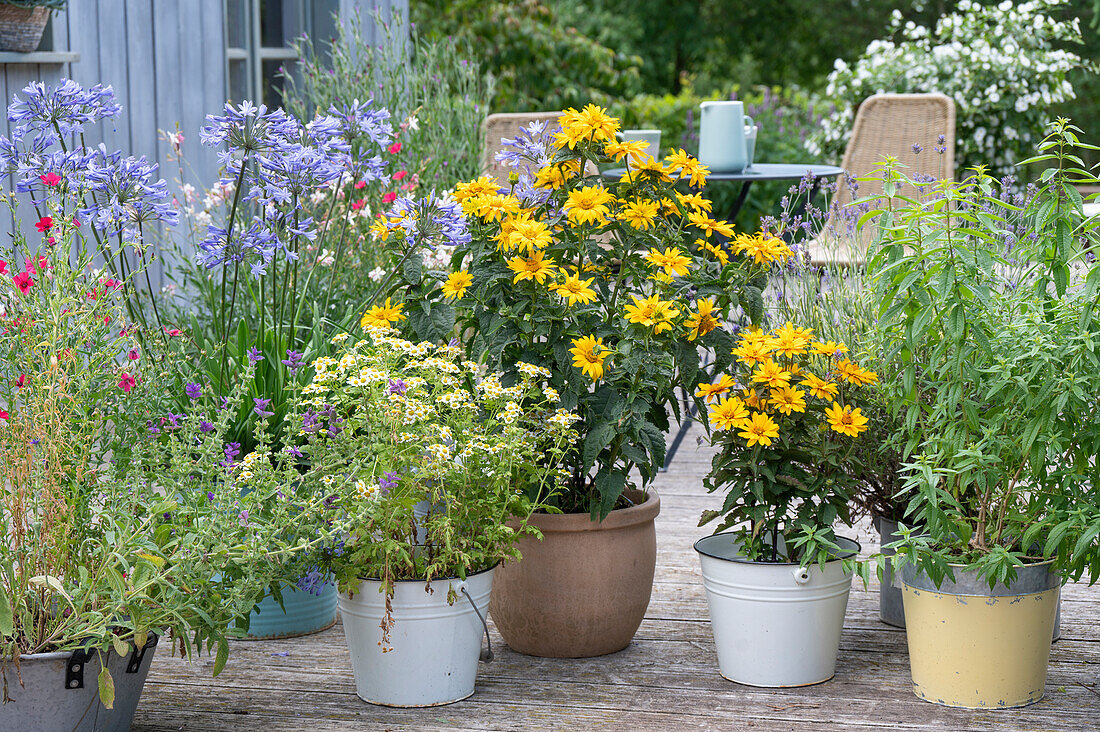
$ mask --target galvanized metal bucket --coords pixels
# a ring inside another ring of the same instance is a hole
[[[391,603],[393,622],[388,646],[383,645],[381,624],[385,616],[386,598],[378,581],[363,579],[354,597],[341,593],[339,603],[359,698],[374,704],[401,707],[420,707],[442,705],[465,699],[473,694],[479,657],[490,660],[481,654],[481,636],[489,636],[485,620],[488,611],[494,568],[462,579],[441,579],[432,581],[430,594],[422,581],[396,581]],[[448,603],[448,596],[453,588],[454,605]]]
[[[142,650],[136,650],[124,657],[112,651],[108,653],[59,652],[23,655],[17,667],[12,661],[4,661],[0,666],[5,691],[12,702],[0,705],[0,730],[24,732],[128,732],[151,664],[157,642],[156,636],[152,636]],[[104,655],[116,690],[113,708],[108,710],[100,702],[97,681]]]
[[[904,605],[900,586],[894,579],[893,561],[887,561],[885,566],[879,592],[879,613],[881,621],[890,625],[901,628],[905,627]],[[881,553],[889,558],[895,554],[895,550],[884,548],[889,544],[899,539],[898,530],[898,522],[876,515],[873,521],[880,534],[880,541]]]
[[[841,559],[855,555],[861,547],[857,542],[838,537],[837,541],[846,554],[821,566],[815,565],[804,568],[795,563],[765,563],[745,560],[739,543],[731,533],[722,533],[700,539],[694,546],[699,555],[721,675],[731,681],[759,687],[786,687],[810,685],[828,680],[834,675],[841,633],[853,575],[844,569]]]
[[[285,587],[281,592],[283,603],[282,608],[270,593],[259,603],[250,615],[247,635],[248,639],[274,639],[295,637],[319,632],[335,624],[338,601],[338,593],[334,582],[326,582],[318,595],[300,589],[293,585]]]
[[[991,590],[987,581],[954,565],[955,581],[946,578],[938,589],[924,573],[911,564],[901,570],[913,688],[918,697],[941,705],[974,709],[1021,707],[1039,701],[1044,694],[1051,642],[1058,603],[1060,579],[1052,570],[1052,561],[1017,568],[1017,578],[1009,587],[998,583]]]

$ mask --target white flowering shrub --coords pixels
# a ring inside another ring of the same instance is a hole
[[[1078,20],[1057,20],[1070,0],[1034,0],[1018,4],[1006,0],[997,5],[981,5],[971,0],[960,0],[956,12],[941,16],[933,29],[904,20],[900,12],[894,10],[887,39],[873,41],[853,66],[837,59],[824,93],[824,106],[835,105],[835,113],[826,115],[819,130],[809,139],[808,148],[815,154],[841,154],[849,140],[858,104],[875,93],[921,93],[940,92],[954,99],[956,106],[956,168],[965,169],[981,163],[1000,173],[1008,172],[1014,163],[1027,157],[1049,121],[1050,106],[1074,98],[1074,90],[1066,75],[1074,68],[1093,64],[1061,46],[1082,41]]]

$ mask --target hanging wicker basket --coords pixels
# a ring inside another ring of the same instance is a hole
[[[50,15],[50,9],[46,7],[23,7],[0,3],[0,51],[10,51],[26,53],[35,51],[39,44]]]

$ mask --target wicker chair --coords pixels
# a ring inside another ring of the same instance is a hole
[[[955,105],[949,97],[939,93],[925,94],[877,94],[866,99],[858,108],[852,135],[841,166],[855,179],[876,173],[876,166],[888,155],[896,157],[906,166],[905,173],[910,176],[917,174],[934,176],[938,179],[954,179]],[[808,248],[812,265],[860,266],[864,263],[867,247],[872,237],[873,227],[867,226],[858,238],[833,233],[847,227],[832,212],[823,232]],[[858,183],[857,198],[882,193],[882,184],[873,180]],[[835,201],[841,208],[852,202],[851,194],[842,179]],[[923,152],[914,155],[914,144],[923,146]],[[942,154],[935,151],[936,146],[947,148]],[[941,134],[946,138],[942,146],[937,139]]]

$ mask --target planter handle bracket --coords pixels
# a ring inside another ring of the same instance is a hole
[[[133,652],[130,657],[125,672],[128,674],[135,674],[139,672],[147,649],[148,649],[151,644],[147,642],[145,645],[140,648],[135,647]]]
[[[89,653],[83,649],[77,649],[73,653],[66,665],[66,674],[65,689],[79,689],[84,688],[84,667],[90,657]]]
[[[480,660],[487,663],[492,662],[494,655],[491,646],[491,642],[487,623],[475,604],[465,586],[461,586],[461,593],[465,595],[471,606],[481,622],[483,626],[486,640],[487,648],[480,653]]]

